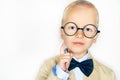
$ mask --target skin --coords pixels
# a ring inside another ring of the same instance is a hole
[[[60,66],[63,71],[66,71],[68,68],[71,60],[73,56],[78,59],[82,58],[85,55],[92,44],[95,43],[98,36],[97,34],[94,38],[90,39],[91,38],[86,38],[83,34],[81,30],[78,31],[75,35],[71,36],[69,36],[65,35],[65,34],[62,29],[60,31],[61,37],[63,40],[64,41],[62,46],[61,47],[61,52],[58,65]],[[67,16],[65,18],[63,22],[63,25],[68,22],[73,22],[77,24],[79,28],[83,28],[86,24],[93,24],[97,26],[97,19],[98,15],[96,9],[87,7],[88,6],[74,6],[71,10],[67,12]],[[64,50],[65,46],[67,46],[69,50],[68,53],[64,54]]]

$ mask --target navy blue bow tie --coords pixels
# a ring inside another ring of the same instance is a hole
[[[94,65],[93,67],[93,60],[92,59],[88,59],[82,62],[78,62],[74,59],[72,57],[71,63],[70,61],[70,65],[68,69],[69,71],[75,68],[75,67],[79,67],[79,68],[87,77],[92,73]]]

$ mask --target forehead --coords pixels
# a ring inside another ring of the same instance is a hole
[[[75,6],[73,7],[72,7],[68,10],[66,11],[66,15],[64,19],[64,22],[62,23],[71,22],[80,23],[81,25],[90,24],[96,24],[98,15],[97,10],[95,8],[87,6]]]

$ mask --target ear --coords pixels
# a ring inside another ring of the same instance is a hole
[[[63,41],[64,39],[64,34],[62,29],[60,29],[60,36]]]
[[[96,43],[97,39],[99,35],[98,33],[93,40],[93,43]]]

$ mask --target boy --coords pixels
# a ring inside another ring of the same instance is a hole
[[[41,67],[39,73],[37,77],[37,80],[115,80],[115,77],[113,71],[107,67],[95,60],[91,55],[89,51],[89,49],[93,43],[95,43],[98,36],[100,32],[98,29],[99,19],[99,15],[97,10],[93,4],[87,1],[83,0],[78,0],[71,3],[71,4],[66,7],[63,15],[62,24],[60,31],[61,37],[63,41],[63,43],[61,47],[61,50],[60,55],[50,59],[45,62],[44,63]]]

